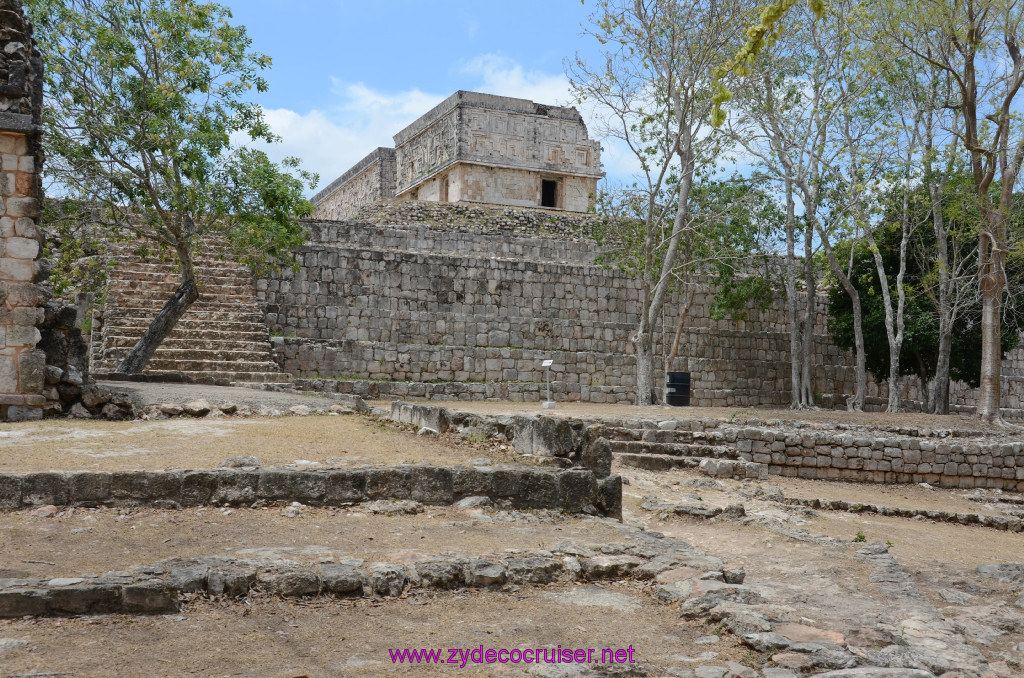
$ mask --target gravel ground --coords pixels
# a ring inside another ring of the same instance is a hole
[[[296,405],[306,405],[313,408],[326,407],[339,403],[335,399],[322,396],[266,391],[243,387],[231,387],[189,384],[110,381],[102,381],[98,384],[112,391],[125,393],[139,406],[169,402],[178,404],[197,399],[205,399],[213,404],[229,402],[254,408],[269,407],[284,409]]]

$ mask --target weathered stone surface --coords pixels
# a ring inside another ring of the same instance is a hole
[[[199,399],[187,402],[182,405],[183,411],[187,414],[194,417],[201,417],[205,416],[211,412],[212,408],[209,402],[203,399]]]
[[[13,474],[4,474],[0,473],[0,510],[15,510],[21,508],[22,504],[22,476]]]
[[[413,476],[410,498],[421,503],[435,505],[445,505],[453,503],[454,499],[452,470],[448,468],[423,466],[414,468],[412,472]]]
[[[594,504],[599,503],[598,482],[593,471],[574,471],[570,470],[559,474],[559,483],[558,492],[560,499],[560,504],[563,511],[571,513],[596,513],[600,510]]]
[[[317,573],[308,569],[296,568],[257,573],[258,584],[267,592],[284,597],[295,597],[314,596],[320,593],[321,582]]]
[[[124,611],[137,614],[144,614],[174,612],[179,609],[178,592],[158,581],[151,582],[142,582],[124,586],[121,591],[122,601]]]
[[[256,500],[259,477],[259,471],[226,470],[215,472],[216,485],[211,494],[210,503],[235,505],[250,504]]]
[[[62,473],[51,472],[47,473],[35,473],[25,474],[22,478],[22,504],[26,506],[36,506],[49,504],[60,505],[66,504],[68,499],[68,490],[67,475]]]
[[[385,563],[373,563],[370,568],[369,579],[369,587],[371,594],[393,597],[401,595],[408,583],[408,577],[403,567]]]
[[[508,558],[506,561],[507,577],[510,582],[517,583],[535,583],[540,584],[552,582],[560,576],[564,566],[559,559],[533,556]]]
[[[424,586],[446,589],[457,588],[463,585],[463,571],[461,566],[456,562],[445,560],[433,560],[416,563],[415,569]]]
[[[359,470],[332,470],[327,473],[326,495],[325,500],[328,505],[337,505],[361,501],[366,498],[366,472]]]
[[[114,583],[96,580],[83,583],[65,586],[53,586],[48,589],[48,601],[47,606],[49,611],[58,614],[94,614],[116,612],[121,608],[121,587]]]
[[[585,577],[589,579],[616,578],[627,576],[636,568],[644,564],[644,560],[634,556],[624,555],[601,555],[581,560],[582,572]]]
[[[111,497],[112,474],[107,472],[81,472],[68,474],[69,502],[76,504],[84,504],[91,505],[98,504],[108,501]]]
[[[324,591],[336,595],[362,595],[365,578],[355,565],[333,563],[320,564],[320,575]]]
[[[483,587],[499,585],[503,584],[506,579],[506,574],[505,567],[500,563],[482,559],[472,559],[465,565],[464,576],[466,584],[470,586]]]
[[[45,614],[47,609],[47,600],[45,591],[37,588],[26,588],[16,587],[0,590],[0,618],[11,618],[31,615],[36,616]]]
[[[593,471],[596,476],[600,478],[605,478],[611,474],[612,456],[611,446],[608,440],[604,437],[600,437],[585,448],[582,453],[581,461],[583,466]]]
[[[257,576],[255,567],[247,568],[229,565],[221,565],[207,574],[207,591],[210,595],[217,596],[239,597],[247,594],[251,586],[255,584]]]

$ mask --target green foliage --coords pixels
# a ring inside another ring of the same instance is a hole
[[[678,290],[711,279],[714,287],[712,315],[715,319],[744,319],[750,306],[764,308],[771,304],[777,286],[772,269],[773,249],[784,218],[771,196],[749,181],[736,178],[730,180],[701,182],[694,185],[690,194],[690,220],[684,227],[681,252],[676,260],[670,289]],[[616,193],[603,192],[598,198],[598,212],[606,217],[597,224],[592,235],[606,251],[597,259],[599,263],[616,268],[633,277],[642,276],[647,266],[645,211],[648,207],[648,198],[635,190]],[[667,216],[652,224],[655,243],[667,243],[674,229],[674,221]],[[669,188],[657,202],[657,214],[674,215],[674,192]],[[658,277],[663,269],[663,246],[653,251],[650,270]]]
[[[858,530],[855,536],[852,541],[855,543],[861,543],[866,542],[866,536],[862,530]]]
[[[929,226],[930,200],[926,187],[920,185],[912,193],[909,218],[922,226],[917,229],[917,252],[908,257],[908,269],[904,283],[906,288],[905,335],[900,357],[900,374],[920,376],[925,383],[934,376],[939,346],[939,326],[936,297],[932,290],[937,272],[934,267],[934,232]],[[853,250],[854,272],[851,281],[860,293],[867,369],[882,378],[889,374],[889,345],[886,337],[884,301],[872,253],[864,242],[857,242]],[[945,221],[951,234],[947,244],[952,257],[969,260],[960,267],[970,271],[976,270],[976,229],[980,219],[971,176],[958,175],[950,178],[943,207]],[[975,387],[979,385],[982,331],[980,298],[966,301],[965,309],[953,326],[950,377]],[[875,239],[887,271],[897,271],[901,236],[900,213],[903,188],[896,186],[887,198],[888,205],[882,223],[875,232]],[[828,328],[836,344],[842,348],[852,349],[854,345],[852,304],[848,295],[837,284],[830,287]],[[1006,314],[1002,327],[1002,352],[1006,353],[1018,345],[1020,331],[1024,326],[1016,315]],[[1024,282],[1024,259],[1019,252],[1012,252],[1007,267],[1008,289],[1020,289]],[[1024,230],[1024,209],[1015,211],[1011,219],[1017,232]],[[845,262],[850,255],[850,242],[837,245],[837,256]],[[890,275],[891,293],[895,299],[895,275]]]
[[[232,257],[258,270],[288,261],[288,250],[302,243],[304,234],[296,218],[312,215],[312,206],[301,196],[304,185],[315,186],[316,176],[300,170],[295,159],[277,166],[263,152],[236,146],[239,140],[275,141],[259,107],[250,101],[250,94],[268,89],[260,72],[271,64],[269,56],[253,51],[244,27],[231,25],[228,8],[199,0],[26,0],[46,64],[45,146],[51,195],[63,196],[54,228],[60,249],[55,275],[59,286],[70,286],[96,276],[83,270],[80,260],[101,241],[118,240],[133,243],[140,253],[174,254],[185,266],[202,238],[212,233],[226,242]]]

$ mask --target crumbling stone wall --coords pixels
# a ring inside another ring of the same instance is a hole
[[[38,263],[43,237],[39,227],[42,154],[40,139],[42,104],[42,60],[33,42],[31,25],[24,16],[20,0],[0,0],[0,112],[0,194],[2,201],[0,208],[0,422],[41,418],[45,399],[43,395],[45,354],[35,348],[40,336],[36,325],[42,318],[41,304],[46,301],[46,294],[35,284],[40,271]]]

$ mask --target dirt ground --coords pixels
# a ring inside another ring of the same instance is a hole
[[[657,602],[650,584],[627,580],[486,591],[433,592],[414,588],[399,599],[281,601],[257,594],[241,602],[192,599],[175,615],[0,620],[0,675],[147,676],[386,676],[408,674],[410,667],[391,664],[388,648],[633,647],[648,676],[665,675],[732,660],[762,667],[768,655],[753,653],[715,623],[682,619],[677,605]],[[1024,676],[1024,588],[979,576],[977,565],[1024,561],[1024,534],[921,520],[789,506],[770,499],[775,485],[788,497],[834,499],[907,508],[998,514],[1007,508],[966,498],[974,491],[832,482],[773,477],[765,481],[711,480],[692,470],[656,472],[615,466],[624,478],[624,520],[689,544],[746,571],[745,584],[765,598],[763,609],[793,622],[845,634],[888,625],[897,636],[915,619],[946,624],[958,641],[982,652],[995,668],[985,678]],[[429,554],[456,552],[471,555],[549,549],[562,540],[600,545],[624,540],[618,524],[606,519],[429,507],[414,515],[380,515],[363,508],[306,508],[290,519],[282,507],[230,509],[66,509],[47,519],[22,511],[0,514],[0,578],[70,576],[121,570],[171,557],[208,556],[270,557],[306,562],[359,558],[369,561],[412,562]],[[357,416],[295,417],[108,423],[51,421],[0,428],[0,472],[43,470],[193,468],[214,466],[232,455],[254,455],[270,466],[315,460],[325,466],[426,461],[453,465],[484,456],[503,463],[500,446],[459,442],[452,436],[425,438]],[[856,535],[868,542],[886,542],[911,584],[895,601],[884,577],[857,554]],[[563,676],[526,665],[418,666],[414,676]],[[715,506],[743,504],[743,516],[708,519],[676,516],[643,507],[651,496],[664,503]],[[618,417],[637,412],[636,408],[559,405],[554,414]],[[964,429],[964,418],[892,417],[893,424]],[[493,413],[532,411],[530,404],[456,403],[459,409]],[[889,415],[830,413],[800,413],[866,423],[890,423]],[[646,415],[655,420],[679,415],[680,408],[651,408]],[[730,417],[737,411],[690,409],[685,415]],[[758,412],[758,418],[793,418],[790,411]]]
[[[806,421],[833,424],[839,423],[881,426],[907,426],[934,429],[948,429],[983,433],[990,432],[973,417],[965,415],[939,415],[908,413],[897,414],[841,411],[837,410],[806,410],[797,412],[787,409],[680,407],[660,406],[638,407],[632,405],[567,402],[559,402],[554,409],[544,410],[539,403],[472,401],[445,402],[424,401],[460,411],[494,415],[543,414],[550,416],[599,418],[646,418],[656,421],[687,418],[716,418],[740,424],[750,418]],[[376,407],[390,407],[389,401],[376,401],[369,404]]]
[[[651,597],[629,585],[562,585],[528,589],[515,593],[488,592],[413,595],[383,603],[365,600],[298,603],[262,598],[245,605],[198,601],[186,606],[181,615],[142,617],[115,616],[87,619],[49,619],[0,621],[0,636],[29,641],[1,659],[7,674],[56,675],[63,670],[76,677],[139,676],[279,676],[283,677],[376,676],[524,676],[527,665],[408,666],[392,664],[388,649],[444,648],[443,659],[448,660],[447,648],[596,648],[634,648],[636,661],[646,666],[685,665],[742,658],[747,652],[728,639],[710,649],[693,641],[709,632],[703,624],[681,620],[673,608],[653,602]]]
[[[525,551],[553,548],[561,540],[600,545],[622,539],[609,521],[543,513],[518,514],[514,519],[509,513],[428,506],[418,515],[374,515],[363,509],[350,510],[306,507],[298,518],[287,518],[281,508],[251,509],[202,508],[168,511],[146,508],[127,511],[116,509],[75,509],[51,518],[36,518],[28,511],[0,514],[0,578],[74,576],[120,570],[173,557],[228,556],[277,558],[310,562],[359,557],[367,561],[407,562],[429,554],[455,552],[467,554],[504,553],[510,548]]]
[[[497,464],[511,459],[492,446],[475,446],[465,441],[449,441],[412,435],[360,415],[202,419],[180,418],[155,421],[118,422],[53,420],[3,425],[0,429],[0,472],[26,472],[56,470],[139,470],[211,468],[236,455],[256,456],[265,466],[277,466],[312,460],[325,467],[426,462],[440,465],[463,464],[470,459],[487,457]]]

